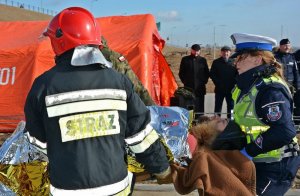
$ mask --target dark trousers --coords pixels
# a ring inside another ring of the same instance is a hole
[[[200,95],[195,98],[194,102],[195,108],[194,112],[198,113],[200,115],[204,115],[204,109],[205,95],[203,94],[204,95]]]
[[[283,196],[289,189],[290,188],[295,177],[298,169],[300,165],[300,156],[295,156],[297,157],[291,157],[285,158],[279,162],[269,163],[255,163],[256,169],[256,189],[257,195],[268,196]]]
[[[232,94],[230,93],[217,92],[216,94],[215,92],[215,105],[214,112],[220,116],[221,116],[221,112],[224,98],[225,98],[227,105],[227,118],[231,119],[231,111],[233,108],[233,103]]]
[[[133,193],[136,180],[136,178],[135,174],[133,174],[133,178],[132,179],[130,191],[131,191],[129,195],[127,196],[132,196]]]
[[[293,97],[294,105],[294,121],[296,125],[300,125],[300,90],[297,90]]]
[[[300,90],[297,90],[295,94],[294,92],[293,101],[294,99],[294,104],[296,108],[300,108]]]

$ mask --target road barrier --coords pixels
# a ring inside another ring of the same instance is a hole
[[[0,4],[9,6],[16,7],[32,11],[40,13],[54,16],[55,15],[59,12],[55,11],[52,10],[48,9],[47,9],[41,6],[42,7],[36,6],[34,6],[29,4],[21,3],[16,1],[8,0],[0,0]]]

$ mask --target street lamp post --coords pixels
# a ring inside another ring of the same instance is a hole
[[[43,0],[40,0],[40,9],[41,11],[39,12],[44,13],[43,6]]]
[[[214,25],[213,32],[213,59],[215,59],[215,51],[216,45],[215,32],[215,27]]]
[[[214,26],[213,31],[213,59],[215,59],[215,58],[216,54],[215,56],[216,42],[216,26]],[[220,27],[224,27],[228,26],[223,24],[221,25],[217,25]]]
[[[186,36],[186,48],[188,51],[189,44],[187,44],[191,41],[189,41],[190,37],[190,33],[192,30],[193,29],[189,29],[185,32],[187,33]]]
[[[170,43],[171,45],[175,43],[172,42],[174,41],[173,38],[173,30],[176,29],[176,26],[173,26],[171,30]]]

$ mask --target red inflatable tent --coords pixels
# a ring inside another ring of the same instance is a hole
[[[29,22],[0,22],[0,119],[0,132],[10,132],[14,130],[18,122],[24,118],[23,109],[26,97],[31,85],[35,78],[54,65],[54,54],[52,51],[49,39],[43,39],[39,38],[41,34],[47,26],[48,21],[31,21]],[[143,84],[148,90],[152,97],[158,105],[168,106],[170,103],[170,99],[177,87],[174,77],[166,61],[161,52],[165,42],[160,36],[157,29],[154,17],[149,14],[144,15],[122,16],[117,16],[98,18],[104,36],[107,40],[110,48],[124,55],[129,62],[132,68]]]

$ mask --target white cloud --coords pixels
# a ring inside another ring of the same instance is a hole
[[[173,10],[174,11],[160,12],[158,14],[158,19],[159,17],[161,21],[167,21],[165,22],[174,21],[180,21],[181,19],[178,12]]]

